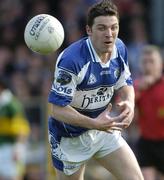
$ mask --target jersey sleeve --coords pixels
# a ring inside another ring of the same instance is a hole
[[[126,85],[130,85],[129,86],[133,85],[133,83],[130,70],[129,67],[128,60],[127,49],[124,43],[119,39],[117,43],[117,47],[119,54],[121,62],[120,64],[121,66],[121,74],[116,84],[115,88],[116,90]]]
[[[72,62],[70,58],[69,60],[63,57],[61,57],[62,55],[58,58],[55,70],[54,79],[51,89],[50,93],[49,94],[48,101],[53,104],[61,106],[65,106],[71,103],[73,98],[74,93],[76,89],[77,83],[77,78],[76,69],[74,64],[73,61]]]

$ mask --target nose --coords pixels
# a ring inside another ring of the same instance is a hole
[[[112,32],[111,28],[108,28],[106,31],[106,35],[105,33],[106,37],[111,37],[112,36]]]

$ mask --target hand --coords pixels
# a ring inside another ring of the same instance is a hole
[[[95,129],[102,130],[100,131],[105,131],[111,133],[114,131],[112,130],[117,130],[121,131],[124,127],[128,125],[127,123],[122,121],[124,118],[125,120],[127,116],[127,112],[125,111],[123,112],[119,115],[115,117],[111,117],[110,114],[112,107],[112,106],[110,103],[107,108],[96,118],[95,119],[96,125]]]
[[[122,101],[117,104],[117,105],[119,108],[121,112],[120,117],[122,114],[126,114],[126,115],[121,121],[121,122],[127,124],[123,127],[126,128],[130,125],[130,124],[134,116],[134,105],[132,104],[128,101]]]

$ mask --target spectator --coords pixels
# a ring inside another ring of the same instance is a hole
[[[22,180],[25,170],[25,162],[26,144],[30,129],[28,122],[23,112],[22,106],[18,100],[8,88],[4,79],[0,78],[0,179],[15,180]]]
[[[142,50],[145,45],[148,44],[147,32],[146,31],[144,22],[140,19],[136,18],[137,19],[133,19],[132,23],[131,21],[131,26],[132,38],[130,42],[129,42],[127,47],[129,52],[129,64],[132,74],[132,78],[135,79],[139,77],[140,74],[139,63],[140,65],[139,60],[140,60],[139,58]]]
[[[140,136],[137,146],[138,152],[138,160],[142,169],[145,180],[156,180],[156,174],[160,180],[164,180],[164,92],[164,79],[162,71],[163,69],[163,64],[161,55],[158,47],[147,45],[141,54],[141,71],[142,73],[140,79],[136,80],[135,84],[136,94],[136,102],[137,112],[136,116],[138,124]]]

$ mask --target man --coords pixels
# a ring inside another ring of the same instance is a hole
[[[23,107],[19,100],[14,95],[8,87],[7,80],[2,77],[0,77],[0,180],[23,180],[23,179],[25,172],[25,165],[26,149],[26,145],[27,141],[30,131],[30,127],[28,121],[25,116],[23,109]]]
[[[137,122],[140,132],[140,136],[137,147],[138,151],[138,159],[141,166],[142,170],[145,180],[155,180],[157,175],[160,176],[158,179],[164,180],[164,92],[163,63],[161,54],[158,47],[151,45],[147,45],[143,50],[141,57],[141,77],[135,82],[136,98],[136,107],[138,111],[136,117],[138,121]]]
[[[84,174],[85,164],[89,159],[93,157],[117,178],[121,180],[142,180],[142,175],[135,157],[131,150],[121,136],[120,131],[124,128],[128,127],[132,120],[134,112],[134,93],[127,60],[127,54],[125,46],[121,40],[117,38],[119,30],[119,17],[116,6],[109,0],[104,0],[96,4],[89,10],[86,29],[88,36],[74,43],[64,50],[58,57],[55,73],[55,77],[49,97],[49,102],[52,103],[52,113],[49,119],[49,139],[51,146],[53,163],[56,169],[58,179],[63,180],[82,180]],[[120,92],[121,101],[117,105],[121,113],[114,117],[111,114],[111,106],[110,102],[113,95],[114,91]]]

